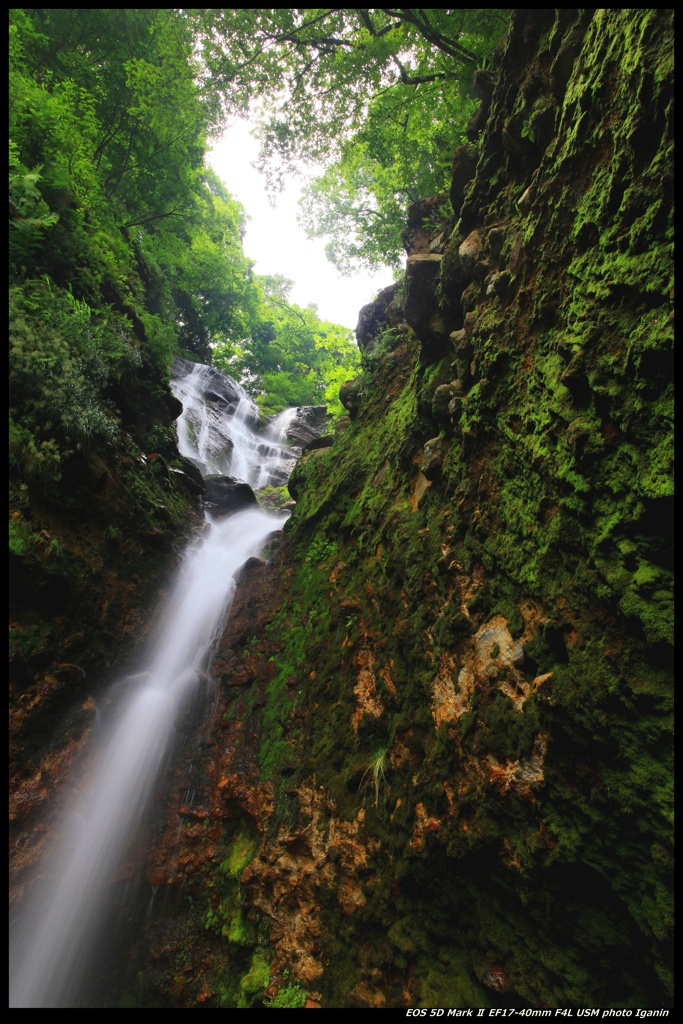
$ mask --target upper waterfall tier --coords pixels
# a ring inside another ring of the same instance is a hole
[[[288,448],[274,442],[258,432],[261,422],[258,407],[237,382],[208,366],[176,359],[173,366],[172,392],[183,403],[183,411],[177,422],[179,452],[197,464],[203,475],[228,475],[257,489],[268,485],[281,486],[288,479],[296,454]]]
[[[329,418],[324,406],[287,409],[272,419],[268,425],[263,424],[258,407],[239,383],[212,367],[176,358],[172,366],[171,389],[184,406],[177,422],[179,452],[196,464],[204,476],[219,474],[247,483],[256,490],[269,485],[280,486],[286,483],[301,448],[323,431]]]

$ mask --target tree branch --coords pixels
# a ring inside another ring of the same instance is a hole
[[[448,38],[438,31],[429,21],[423,10],[415,12],[410,9],[401,9],[397,11],[390,9],[381,9],[387,14],[415,27],[425,40],[448,55],[468,65],[476,65],[478,59],[474,53],[454,40]]]
[[[392,56],[392,59],[399,69],[401,82],[406,85],[415,86],[440,79],[453,77],[445,72],[435,72],[428,75],[410,76],[405,69],[396,56]]]
[[[366,28],[374,38],[380,38],[389,32],[398,27],[402,24],[401,20],[390,23],[378,30],[374,25],[370,17],[369,10],[360,8],[357,12]]]
[[[290,306],[283,300],[278,297],[271,295],[267,295],[267,300],[283,307],[300,318],[305,327],[306,325],[306,321],[304,317],[301,313]]]
[[[172,210],[154,214],[142,219],[129,222],[121,226],[119,230],[125,230],[133,226],[138,226],[143,225],[162,219],[169,217],[178,216],[185,208],[181,206]]]

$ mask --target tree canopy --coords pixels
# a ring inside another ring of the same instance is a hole
[[[222,88],[229,111],[258,111],[261,148],[260,166],[274,191],[301,165],[323,163],[328,170],[306,186],[301,220],[310,235],[329,237],[328,256],[341,272],[400,261],[400,233],[407,206],[414,200],[444,189],[453,151],[476,104],[471,84],[472,72],[490,58],[507,25],[509,10],[413,9],[221,10],[191,12],[209,81]]]
[[[326,404],[333,413],[343,413],[338,394],[341,384],[356,373],[360,365],[360,355],[349,330],[336,324],[320,320],[315,306],[311,305],[304,309],[289,302],[289,295],[293,282],[279,276],[256,278],[263,292],[259,309],[260,323],[252,326],[250,336],[237,343],[224,340],[213,349],[213,362],[220,369],[239,380],[256,398],[263,412],[268,415],[288,406]]]

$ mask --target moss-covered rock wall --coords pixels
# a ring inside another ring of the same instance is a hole
[[[273,564],[255,569],[234,608],[214,670],[222,689],[197,791],[207,814],[180,835],[170,825],[155,864],[154,885],[191,895],[151,925],[156,951],[136,999],[173,999],[173,1005],[446,1006],[669,1006],[671,998],[672,430],[672,14],[671,10],[516,11],[499,68],[488,76],[487,117],[477,117],[453,161],[455,215],[429,247],[409,253],[405,285],[363,313],[363,376],[343,391],[351,416],[329,447],[312,451],[298,463],[290,488],[298,503]],[[177,967],[180,918],[187,964]]]

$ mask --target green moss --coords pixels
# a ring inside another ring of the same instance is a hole
[[[419,1007],[484,1008],[491,1006],[491,1001],[485,989],[473,979],[468,963],[468,957],[464,950],[444,948],[438,951],[438,958],[430,961],[418,961],[421,979],[417,1004]]]
[[[259,504],[267,510],[278,510],[284,508],[290,497],[287,484],[279,487],[269,486],[260,489],[258,493],[258,498]]]
[[[266,1001],[265,1005],[270,1008],[291,1008],[296,1009],[305,1007],[307,996],[306,990],[302,989],[297,983],[287,983],[272,1000]]]
[[[256,935],[254,927],[250,921],[246,919],[241,908],[238,908],[231,916],[227,927],[224,925],[221,930],[222,935],[230,942],[237,945],[248,946],[253,945]]]
[[[27,524],[21,519],[15,516],[10,520],[9,527],[9,547],[10,553],[21,557],[26,554],[33,542],[33,536]]]
[[[387,937],[393,946],[394,946],[401,952],[405,954],[413,954],[417,952],[419,947],[419,941],[415,941],[419,936],[419,932],[413,932],[412,922],[398,921],[387,931]]]
[[[649,599],[644,598],[634,590],[630,589],[619,601],[619,607],[624,616],[635,618],[641,626],[645,636],[649,643],[656,644],[660,641],[664,641],[673,647],[674,641],[674,614],[673,595],[670,589],[654,591]]]
[[[219,870],[235,878],[239,879],[246,867],[254,857],[258,848],[258,841],[254,836],[240,832],[232,842],[229,857],[221,863]]]
[[[29,659],[38,654],[43,650],[50,635],[50,626],[46,623],[37,622],[32,624],[24,624],[11,627],[9,632],[10,652],[16,649],[20,652],[23,658]]]
[[[252,947],[256,944],[257,933],[255,925],[246,915],[243,908],[243,895],[240,879],[246,866],[252,861],[260,844],[247,818],[237,821],[236,830],[227,843],[227,855],[220,863],[209,883],[211,905],[207,910],[204,925],[205,930],[213,931],[237,948]],[[233,1001],[225,1004],[234,1006],[234,996],[229,996]]]
[[[421,1006],[486,1006],[494,997],[477,983],[498,964],[518,999],[533,1005],[635,1005],[667,999],[660,983],[668,969],[671,742],[672,343],[670,313],[669,158],[662,56],[669,15],[624,11],[557,12],[544,21],[546,55],[507,94],[531,127],[553,106],[557,131],[534,178],[538,196],[524,219],[510,204],[529,184],[527,172],[505,155],[499,177],[478,175],[467,194],[487,224],[501,224],[506,235],[503,258],[518,260],[506,300],[471,280],[463,301],[475,314],[462,415],[458,428],[432,419],[432,390],[451,369],[444,360],[425,366],[412,333],[365,369],[363,408],[331,449],[301,461],[294,477],[299,506],[286,531],[287,593],[269,628],[274,676],[252,701],[260,726],[259,765],[276,791],[271,829],[308,827],[290,792],[310,780],[369,853],[358,878],[365,902],[347,919],[334,893],[320,891],[326,967],[318,985],[329,1006],[348,996],[361,978],[408,976]],[[461,695],[460,672],[472,664],[472,633],[498,613],[524,645],[525,660],[512,671],[479,672],[465,712],[453,717],[447,694]],[[419,495],[421,451],[440,431],[452,441],[439,478]],[[546,680],[520,706],[499,689],[540,676]],[[456,237],[442,265],[442,286],[459,275]],[[365,788],[383,811],[357,816]],[[493,105],[490,122],[498,131],[513,112]],[[520,762],[520,772],[502,780],[494,762]],[[556,78],[575,47],[579,62],[563,83]],[[376,713],[360,713],[363,686],[374,695]],[[400,984],[386,981],[386,998],[402,1006]],[[463,309],[443,297],[456,327]],[[653,109],[651,131],[641,109]]]
[[[237,1005],[238,1008],[248,1008],[256,1005],[261,1005],[261,999],[270,979],[270,967],[268,958],[265,951],[257,949],[253,955],[249,971],[240,980],[239,986],[240,994]]]

